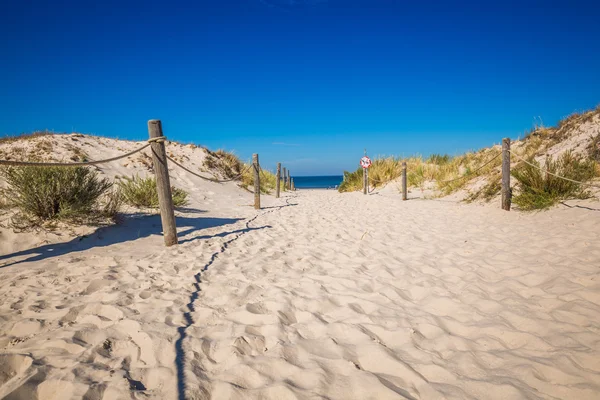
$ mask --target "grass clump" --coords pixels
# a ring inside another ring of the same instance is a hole
[[[579,184],[562,179],[540,170],[533,166],[523,163],[511,172],[519,184],[520,193],[513,197],[513,201],[520,209],[528,211],[533,210],[547,209],[560,201],[573,198],[582,199],[591,197],[591,193]],[[582,182],[587,181],[597,176],[597,166],[594,160],[574,155],[570,152],[566,152],[558,159],[547,158],[543,169],[560,176]],[[531,158],[529,162],[540,168],[540,163]]]
[[[276,175],[270,172],[271,171],[261,170],[260,175],[260,189],[261,193],[269,194],[275,188],[276,184]],[[240,186],[245,189],[247,189],[254,186],[254,168],[248,168],[248,166],[244,166],[244,172],[241,178],[241,182]]]
[[[427,159],[427,163],[439,165],[443,165],[447,164],[451,161],[452,157],[450,155],[446,154],[443,155],[439,154],[433,154]]]
[[[46,167],[26,166],[24,167],[11,167],[0,170],[0,174],[4,177],[8,185],[5,193],[11,197],[10,205],[18,208],[23,219],[32,225],[36,225],[40,222],[51,220],[68,220],[73,222],[93,220],[103,215],[100,205],[100,199],[104,196],[113,184],[106,179],[100,179],[97,172],[91,169],[83,167]]]
[[[206,149],[207,155],[202,164],[207,168],[215,170],[221,174],[224,178],[231,179],[239,176],[245,168],[244,163],[234,153],[219,149],[215,152]]]
[[[378,187],[400,177],[402,172],[402,163],[401,159],[393,157],[386,157],[384,158],[378,158],[374,159],[368,171],[369,177],[369,185],[372,187]],[[344,177],[343,181],[338,188],[338,192],[348,192],[362,190],[363,186],[363,167],[358,167],[354,172],[344,171]]]
[[[158,192],[156,184],[156,179],[153,177],[141,178],[137,175],[133,177],[121,177],[118,183],[120,190],[120,196],[122,196],[122,201],[132,206],[138,207],[155,208],[159,208],[159,203]],[[188,193],[181,189],[172,186],[171,190],[173,201],[175,207],[182,207],[188,204]]]

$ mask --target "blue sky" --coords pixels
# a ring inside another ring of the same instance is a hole
[[[0,135],[44,129],[81,132],[130,139],[147,138],[147,119],[162,119],[166,136],[174,140],[233,150],[245,160],[258,151],[263,166],[271,168],[280,160],[296,175],[333,174],[355,169],[366,147],[370,156],[442,153],[456,154],[499,142],[503,136],[518,137],[539,118],[548,126],[572,112],[594,107],[600,103],[600,3],[588,1],[489,1],[466,2],[363,0],[277,0],[125,2],[108,1],[98,2],[15,1],[2,3],[0,30],[0,116]]]

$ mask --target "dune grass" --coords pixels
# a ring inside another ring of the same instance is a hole
[[[537,168],[521,162],[512,172],[512,176],[517,180],[519,193],[513,196],[513,202],[521,209],[526,211],[546,209],[556,204],[560,201],[570,199],[583,199],[591,197],[591,193],[582,185],[559,178],[544,172]],[[598,175],[598,167],[595,161],[566,151],[559,159],[548,158],[542,168],[550,172],[566,178],[582,182],[590,180]],[[540,163],[531,158],[529,162],[540,168]]]
[[[494,147],[476,152],[470,152],[457,157],[435,154],[425,159],[421,156],[417,156],[403,159],[394,157],[376,158],[369,169],[369,183],[371,187],[378,187],[401,177],[403,161],[407,163],[407,183],[409,187],[416,187],[423,188],[427,182],[434,183],[441,194],[448,194],[465,186],[469,180],[481,175],[488,174],[492,170],[500,165],[501,161],[499,157],[483,169],[477,169],[500,153],[500,148]],[[359,167],[355,172],[344,171],[344,180],[340,186],[338,191],[343,192],[362,190],[363,169]]]
[[[102,207],[102,199],[109,191],[113,184],[106,179],[99,179],[97,171],[84,167],[44,167],[27,166],[23,167],[9,167],[0,170],[0,174],[6,181],[8,186],[5,192],[5,198],[10,198],[8,205],[15,207],[19,210],[22,222],[33,225],[50,220],[67,220],[71,222],[87,222],[101,217],[105,217],[108,210]]]
[[[260,173],[260,189],[261,193],[268,194],[272,192],[275,188],[276,184],[276,175],[269,171],[263,169]],[[251,165],[246,165],[241,180],[240,186],[246,189],[253,188],[254,186],[254,170],[252,167],[248,168]]]
[[[155,177],[140,178],[138,175],[131,177],[122,177],[118,179],[118,184],[123,201],[128,204],[135,207],[155,208],[159,208],[159,200]],[[181,189],[172,186],[171,190],[173,201],[175,207],[182,207],[188,204],[188,193]]]
[[[236,155],[232,152],[225,151],[220,149],[214,152],[206,149],[207,155],[203,163],[205,167],[212,170],[216,170],[221,176],[227,179],[235,178],[240,181],[240,186],[245,189],[253,188],[254,184],[254,172],[249,163],[245,163]],[[276,182],[276,176],[271,172],[263,169],[260,178],[260,188],[262,193],[268,194],[275,188]]]

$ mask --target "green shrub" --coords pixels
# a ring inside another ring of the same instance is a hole
[[[582,185],[562,179],[546,173],[528,164],[523,163],[511,172],[519,184],[520,193],[513,197],[513,202],[523,210],[546,209],[562,200],[574,198],[589,198],[591,194]],[[547,159],[544,169],[560,176],[582,182],[588,181],[597,175],[597,166],[593,159],[585,159],[580,156],[575,156],[570,152],[566,152],[557,160]],[[541,166],[534,158],[529,160],[535,166]]]
[[[25,167],[11,167],[4,169],[0,172],[8,184],[7,193],[12,199],[11,204],[17,207],[25,218],[30,222],[60,219],[81,220],[96,217],[100,199],[112,185],[107,179],[99,179],[96,171],[85,167],[43,167],[27,166]]]
[[[157,192],[156,179],[153,177],[141,178],[137,175],[131,178],[122,177],[118,182],[122,199],[126,204],[137,207],[159,208],[158,190]],[[181,207],[188,204],[187,198],[189,194],[181,189],[172,186],[171,190],[173,201],[175,207]]]

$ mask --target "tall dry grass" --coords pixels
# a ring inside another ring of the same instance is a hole
[[[547,158],[543,169],[551,173],[540,171],[541,164],[532,158],[528,161],[535,166],[522,163],[512,170],[512,176],[517,180],[519,192],[513,197],[513,201],[520,209],[528,211],[548,208],[562,200],[575,198],[582,199],[591,197],[591,193],[583,185],[562,179],[551,174],[554,174],[580,182],[586,182],[598,176],[598,167],[595,161],[569,152],[567,152],[557,159]]]

